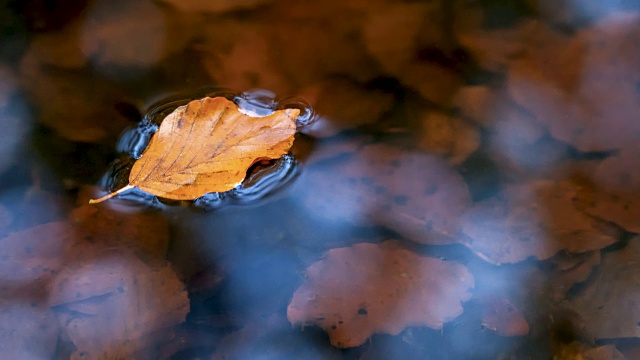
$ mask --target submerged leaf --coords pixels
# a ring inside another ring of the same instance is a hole
[[[483,307],[482,320],[482,325],[502,336],[523,336],[529,334],[529,326],[526,320],[518,308],[505,297],[497,295],[482,297],[481,302]]]
[[[434,155],[418,151],[411,151],[387,144],[375,144],[361,147],[353,155],[349,154],[308,166],[299,183],[301,187],[305,187],[307,191],[302,199],[306,208],[318,218],[325,218],[331,221],[348,221],[359,226],[372,224],[385,226],[410,240],[426,244],[454,244],[460,215],[470,206],[471,199],[467,185],[459,174],[442,159]],[[322,157],[323,147],[319,146],[314,149],[314,160]],[[332,142],[331,147],[339,146]]]
[[[636,233],[640,232],[640,194],[638,190],[640,186],[640,144],[636,144],[623,149],[618,153],[602,161],[591,175],[592,179],[591,193],[585,192],[581,193],[582,200],[587,204],[586,211],[593,216],[616,223],[628,231]]]
[[[564,249],[573,254],[602,249],[617,242],[621,234],[618,228],[608,223],[592,217],[583,212],[576,203],[578,187],[569,181],[559,181],[541,180],[525,183],[508,185],[495,197],[481,202],[465,213],[462,220],[462,231],[466,236],[461,237],[461,242],[483,259],[494,264],[516,263],[532,257],[544,261]]]
[[[640,238],[636,236],[629,240],[628,244],[621,250],[604,254],[600,269],[593,277],[570,302],[571,308],[581,315],[590,334],[597,339],[634,338],[640,338],[640,305],[638,301],[638,290],[640,286],[640,264],[637,259],[640,251]]]
[[[184,286],[170,266],[158,262],[151,266],[138,258],[128,248],[106,250],[96,258],[82,258],[61,270],[51,282],[48,301],[54,308],[58,323],[63,332],[72,342],[76,349],[71,359],[80,359],[136,358],[136,352],[147,351],[150,345],[163,340],[162,334],[174,326],[184,321],[189,309],[188,296]]]
[[[211,98],[207,97],[178,108],[165,118],[139,160],[134,164],[129,177],[129,185],[100,199],[89,201],[93,203],[100,202],[135,187],[157,196],[177,200],[191,200],[211,192],[221,192],[231,190],[241,183],[245,177],[247,169],[257,161],[278,158],[286,153],[292,145],[296,129],[296,119],[299,113],[298,109],[279,110],[270,115],[262,117],[253,117],[243,114],[233,102],[222,97]]]
[[[294,294],[287,310],[287,317],[293,325],[316,325],[327,331],[332,345],[343,348],[359,346],[375,333],[399,334],[407,326],[426,326],[440,330],[444,323],[463,313],[462,303],[471,297],[470,289],[474,287],[474,277],[463,264],[419,255],[388,242],[379,245],[367,243],[362,243],[349,247],[330,250],[325,258],[311,265],[306,271],[306,281]]]
[[[28,301],[19,301],[3,293],[4,299],[0,300],[0,343],[0,356],[5,359],[36,359],[55,358],[56,345],[58,337],[58,328],[54,315],[50,309],[34,302]]]

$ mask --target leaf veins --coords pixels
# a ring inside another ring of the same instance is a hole
[[[89,202],[94,203],[103,201],[134,187],[160,197],[177,200],[190,200],[195,199],[207,193],[228,191],[236,187],[244,180],[247,169],[260,160],[280,158],[291,148],[296,130],[296,120],[299,113],[298,109],[279,110],[265,117],[253,117],[243,114],[233,102],[223,97],[211,98],[207,97],[189,103],[178,108],[164,119],[140,158],[134,164],[129,177],[129,185],[115,192]]]

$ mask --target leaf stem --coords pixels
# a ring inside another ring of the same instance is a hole
[[[131,189],[135,187],[131,185],[128,185],[114,192],[108,194],[100,198],[96,199],[91,199],[89,200],[89,204],[93,204],[102,202],[115,196],[123,192]]]

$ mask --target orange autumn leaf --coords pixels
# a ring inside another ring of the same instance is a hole
[[[160,197],[177,200],[191,200],[211,192],[221,192],[233,189],[244,180],[247,169],[259,160],[276,159],[287,153],[292,145],[296,129],[296,120],[299,113],[299,109],[288,109],[276,111],[270,115],[262,117],[253,117],[242,113],[232,101],[222,97],[206,98],[192,101],[185,106],[179,107],[164,119],[140,158],[134,164],[129,177],[129,185],[115,192],[89,202],[94,203],[103,201],[134,187]]]

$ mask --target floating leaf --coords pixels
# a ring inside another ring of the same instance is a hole
[[[460,315],[463,311],[461,303],[471,297],[469,290],[475,285],[473,277],[466,267],[458,263],[421,256],[410,251],[387,243],[381,245],[362,243],[351,247],[331,249],[324,259],[313,264],[306,270],[307,280],[295,293],[287,309],[287,317],[292,324],[315,324],[327,331],[333,345],[342,348],[361,346],[373,333],[399,334],[405,327],[419,325],[440,329],[444,323]]]
[[[129,177],[129,185],[90,203],[101,202],[129,189],[136,187],[151,194],[170,199],[181,200],[191,200],[211,192],[221,192],[231,190],[242,182],[249,167],[258,161],[278,158],[286,153],[292,145],[296,128],[296,119],[299,113],[298,109],[279,110],[270,115],[262,117],[254,117],[243,114],[234,103],[222,97],[211,98],[205,97],[178,108],[164,119],[139,160],[134,164]]]

